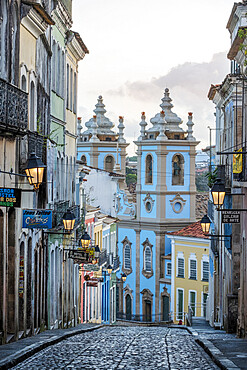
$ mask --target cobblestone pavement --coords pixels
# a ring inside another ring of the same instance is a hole
[[[77,335],[45,349],[13,368],[16,369],[90,369],[143,369],[147,370],[162,369],[167,369],[171,370],[180,369],[206,369],[219,369],[203,350],[195,342],[195,338],[185,330],[177,329],[170,329],[163,327],[104,327],[93,332],[89,332]]]

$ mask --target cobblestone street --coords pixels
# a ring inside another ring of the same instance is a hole
[[[143,369],[147,370],[156,369],[216,369],[218,368],[203,350],[195,342],[193,336],[189,334],[186,330],[174,329],[170,329],[162,327],[105,327],[92,332],[76,335],[70,338],[39,352],[25,361],[13,368],[16,369],[124,369]]]

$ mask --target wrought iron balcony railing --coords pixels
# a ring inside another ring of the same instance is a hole
[[[20,135],[25,135],[26,133],[28,122],[28,94],[15,86],[7,82],[0,78],[0,132],[2,131]]]
[[[108,251],[104,250],[100,253],[98,265],[101,266],[107,263],[107,252]]]
[[[119,269],[120,265],[120,261],[119,256],[115,256],[117,257],[114,257],[113,262],[113,272],[117,271]]]
[[[71,212],[75,215],[75,223],[74,227],[78,226],[80,223],[80,207],[79,205],[75,205],[69,208]]]

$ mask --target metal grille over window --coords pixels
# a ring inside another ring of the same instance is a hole
[[[190,260],[190,279],[192,279],[196,280],[197,278],[197,261],[195,260]]]
[[[182,258],[178,258],[178,277],[180,277],[184,278],[184,259]]]
[[[208,281],[209,279],[209,262],[205,261],[203,261],[203,281]]]
[[[150,247],[146,247],[145,252],[145,268],[146,272],[151,272],[151,251]]]
[[[130,269],[131,265],[130,267],[130,247],[129,245],[125,245],[124,252],[124,268],[126,269]]]

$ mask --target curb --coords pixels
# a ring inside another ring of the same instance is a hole
[[[8,369],[14,366],[30,357],[36,353],[50,346],[60,342],[63,340],[75,335],[81,334],[85,332],[88,332],[96,330],[102,327],[104,327],[104,325],[100,325],[93,327],[84,329],[84,328],[76,330],[70,331],[66,333],[59,336],[55,336],[47,340],[41,341],[35,344],[27,346],[27,347],[17,352],[13,355],[7,356],[4,360],[0,361],[0,369]]]
[[[198,332],[186,326],[187,327],[185,327],[188,332],[195,337],[197,336],[197,338],[195,338],[196,343],[198,343],[211,358],[221,370],[240,370],[240,368],[236,365],[223,354],[210,340],[205,339],[203,340],[198,338]]]
[[[215,346],[208,340],[202,340],[198,338],[195,340],[205,351],[221,369],[225,370],[229,370],[233,369],[236,370],[240,370],[240,368],[232,362],[232,361],[225,357],[223,353]]]

